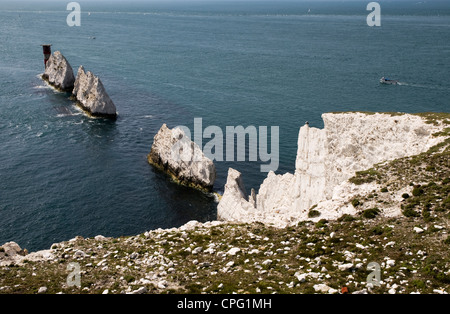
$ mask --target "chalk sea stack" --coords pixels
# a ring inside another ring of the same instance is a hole
[[[46,64],[46,68],[42,78],[55,88],[62,91],[68,92],[72,92],[74,87],[75,79],[72,67],[64,56],[57,50],[48,60]]]
[[[205,191],[211,191],[213,187],[216,176],[216,170],[213,161],[205,156],[199,146],[188,138],[181,128],[169,129],[165,123],[155,136],[151,151],[148,156],[148,162],[154,166],[162,170],[171,176],[177,183]]]
[[[117,114],[116,107],[106,91],[99,77],[96,76],[90,72],[85,72],[84,67],[80,66],[78,70],[77,76],[72,93],[79,106],[93,116],[97,117],[116,118]]]
[[[220,219],[226,221],[233,221],[242,214],[245,215],[245,212],[252,212],[252,213],[256,211],[256,198],[255,191],[252,189],[251,195],[248,195],[243,181],[242,174],[238,171],[230,167],[228,171],[227,181],[225,187],[224,193],[220,201],[221,210],[220,213],[221,214]],[[257,217],[254,221],[262,220]]]

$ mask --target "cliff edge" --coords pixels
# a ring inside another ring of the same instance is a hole
[[[324,129],[311,128],[308,124],[300,128],[298,140],[298,148],[294,175],[290,173],[280,175],[270,172],[260,187],[259,192],[252,200],[242,196],[243,188],[237,194],[235,180],[236,174],[230,171],[224,194],[218,206],[218,219],[229,221],[250,222],[257,221],[278,226],[283,226],[312,218],[310,212],[313,206],[320,214],[313,218],[335,219],[345,214],[356,214],[357,210],[350,202],[357,195],[367,194],[380,189],[375,182],[359,185],[347,181],[358,172],[369,169],[377,164],[419,154],[426,151],[445,140],[444,136],[435,136],[444,129],[445,123],[434,120],[432,124],[424,115],[392,113],[327,113],[322,115],[324,122]],[[398,202],[393,208],[386,208],[386,214],[395,215],[401,212]],[[398,188],[398,194],[391,197],[401,200],[401,196],[408,188]],[[239,186],[244,187],[242,182]]]

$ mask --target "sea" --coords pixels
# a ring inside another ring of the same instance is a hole
[[[155,135],[164,123],[171,127],[183,125],[193,130],[194,120],[201,118],[203,127],[216,126],[225,132],[227,126],[278,128],[279,165],[275,173],[294,172],[299,128],[307,121],[313,127],[323,128],[322,113],[343,111],[448,112],[450,107],[450,1],[379,1],[381,26],[369,26],[367,20],[373,10],[367,10],[368,1],[134,1],[79,1],[79,26],[69,26],[68,19],[73,10],[67,10],[68,1],[2,1],[0,5],[0,244],[13,241],[30,251],[48,249],[54,243],[68,240],[76,236],[91,237],[98,235],[113,237],[135,235],[153,229],[178,227],[192,220],[203,222],[217,219],[217,196],[176,185],[168,176],[149,165],[147,159]],[[41,44],[52,44],[52,51],[61,51],[76,72],[80,64],[100,77],[119,114],[116,121],[90,118],[81,112],[67,94],[53,90],[39,78],[45,69]],[[267,174],[260,169],[267,161],[225,159],[216,162],[217,176],[214,192],[223,193],[229,167],[242,171],[245,188],[257,190]],[[400,81],[398,85],[381,85],[382,76]],[[205,138],[203,145],[212,139]]]

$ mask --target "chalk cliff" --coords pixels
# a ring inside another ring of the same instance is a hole
[[[71,92],[74,86],[75,80],[73,70],[71,66],[65,57],[57,50],[49,59],[47,62],[45,71],[42,77],[45,80],[51,85],[56,88],[63,91]]]
[[[443,126],[427,123],[421,116],[408,114],[328,113],[323,115],[324,129],[313,128],[306,125],[300,128],[295,173],[280,175],[270,172],[260,187],[258,194],[251,199],[247,197],[240,173],[230,169],[224,194],[218,206],[218,219],[245,222],[259,221],[281,226],[308,219],[309,208],[316,205],[322,212],[321,218],[337,218],[345,213],[354,214],[356,209],[348,204],[351,197],[358,194],[368,193],[374,189],[374,184],[357,186],[347,181],[358,171],[366,170],[381,162],[419,154],[438,144],[443,138],[432,135],[442,130]]]
[[[72,94],[80,106],[90,114],[94,116],[113,118],[117,118],[117,113],[115,105],[107,93],[99,77],[95,76],[92,72],[85,72],[84,67],[81,65],[78,71]]]
[[[213,187],[216,176],[216,170],[213,161],[206,157],[199,146],[194,142],[190,140],[180,128],[169,129],[165,123],[155,136],[151,151],[148,156],[149,163],[165,171],[181,184],[197,188],[202,190],[211,191]]]

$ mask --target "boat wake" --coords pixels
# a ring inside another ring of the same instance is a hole
[[[411,87],[428,89],[443,90],[448,90],[449,88],[447,87],[435,85],[430,85],[413,83],[403,82],[398,82],[398,84],[396,85],[402,86],[406,86]]]
[[[405,86],[417,88],[431,89],[442,90],[448,90],[449,88],[444,86],[434,85],[419,84],[415,83],[403,82],[395,80],[387,79],[389,78],[382,77],[380,81],[381,84],[386,85]]]

